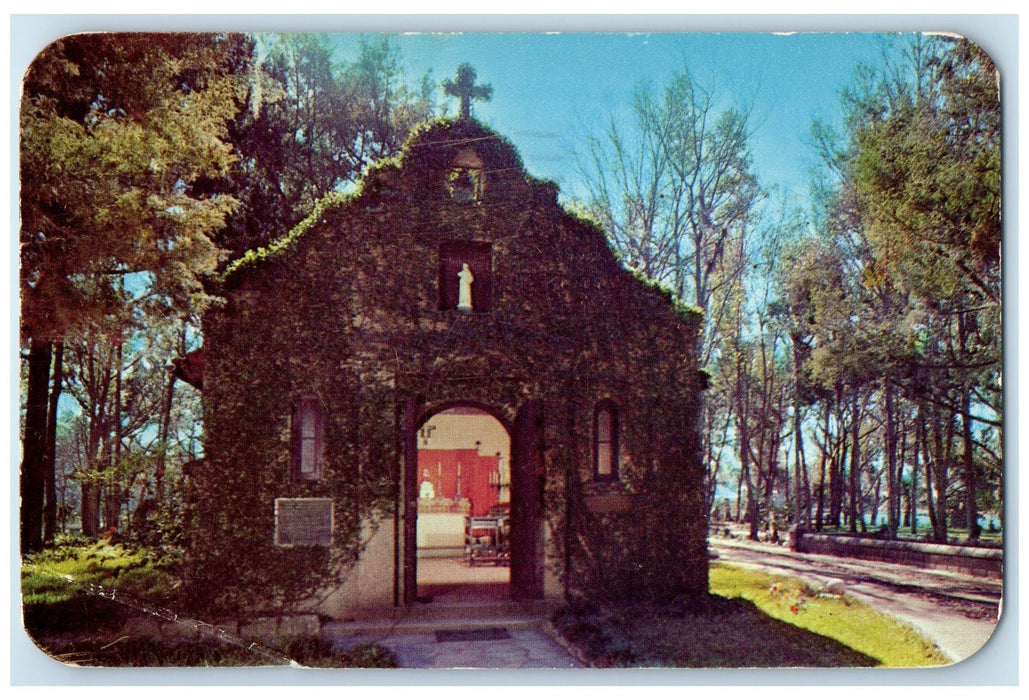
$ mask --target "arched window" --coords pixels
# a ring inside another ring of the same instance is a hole
[[[454,168],[448,173],[447,180],[448,193],[455,202],[463,204],[477,203],[480,199],[482,192],[482,183],[481,170],[474,168]]]
[[[617,407],[611,401],[604,401],[597,405],[594,421],[594,476],[597,481],[616,481],[619,477],[619,448],[618,444],[619,424]]]
[[[483,193],[483,162],[472,148],[464,148],[456,155],[451,168],[446,177],[448,193],[455,202],[465,204],[479,203]]]
[[[302,396],[295,402],[291,423],[292,472],[294,480],[303,481],[316,481],[321,478],[324,459],[324,418],[319,399],[314,396]]]

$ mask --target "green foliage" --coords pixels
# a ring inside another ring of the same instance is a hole
[[[357,194],[308,222],[274,260],[235,268],[224,307],[211,312],[205,322],[207,462],[194,483],[191,514],[190,583],[198,604],[230,609],[310,605],[314,593],[343,579],[378,520],[392,516],[400,463],[395,414],[398,391],[424,396],[426,405],[465,400],[491,406],[511,420],[526,397],[540,396],[547,404],[549,444],[545,516],[554,532],[562,532],[566,499],[573,499],[570,539],[555,537],[554,549],[573,546],[571,586],[609,596],[630,595],[641,566],[648,566],[648,584],[654,596],[664,598],[707,587],[702,565],[683,573],[675,562],[704,560],[705,511],[690,495],[699,477],[694,449],[699,380],[691,354],[699,321],[696,312],[677,312],[667,293],[644,286],[617,262],[600,232],[563,212],[553,187],[525,176],[518,153],[503,139],[472,120],[442,120],[416,130],[396,158],[367,172]],[[593,485],[591,450],[586,439],[597,401],[615,396],[626,418],[624,495],[639,506],[636,519],[612,516],[600,530],[584,501]],[[493,241],[493,262],[505,277],[491,314],[460,315],[439,310],[439,250],[453,240]],[[338,525],[333,548],[276,548],[273,544],[273,505],[275,497],[332,496]],[[318,396],[325,416],[326,462],[320,483],[299,483],[290,476],[290,419],[291,403],[299,396]],[[447,193],[447,176],[469,147],[482,163],[484,187],[477,203],[456,202]],[[652,550],[630,545],[649,529],[663,532]],[[483,382],[459,378],[484,372],[514,380]],[[618,546],[603,554],[601,545],[609,535]],[[548,554],[552,562],[563,560],[559,550]]]
[[[929,62],[937,71],[930,95],[895,107],[856,132],[855,184],[881,268],[901,285],[927,297],[955,295],[965,284],[999,302],[1000,224],[1000,98],[996,69],[988,55],[968,40],[941,40],[938,53],[931,56]]]
[[[426,175],[440,172],[449,167],[454,157],[465,143],[475,143],[475,152],[490,168],[509,169],[520,174],[525,179],[524,166],[518,152],[507,138],[492,131],[474,119],[458,119],[443,117],[420,124],[411,130],[400,154],[400,166],[414,174]],[[441,180],[437,186],[439,195],[444,192],[444,184]]]
[[[70,36],[52,44],[34,61],[26,76],[21,110],[22,266],[23,332],[28,337],[58,337],[75,331],[91,320],[125,317],[129,299],[118,281],[127,274],[136,274],[136,295],[148,305],[184,309],[204,298],[200,279],[218,263],[218,250],[212,239],[237,203],[232,196],[193,197],[185,189],[200,178],[224,173],[235,159],[227,138],[227,121],[234,115],[237,78],[227,70],[222,58],[233,38],[196,34],[127,34],[101,33]]]
[[[368,164],[354,190],[348,192],[332,191],[315,201],[310,213],[287,233],[266,245],[248,250],[225,267],[221,277],[222,282],[229,280],[241,270],[268,260],[275,260],[285,253],[295,250],[298,242],[315,226],[324,222],[327,215],[363,198],[374,200],[390,193],[388,184],[399,170],[413,164],[412,153],[417,157],[416,167],[431,167],[438,164],[426,163],[428,153],[442,152],[444,158],[449,151],[433,148],[434,140],[451,137],[456,140],[482,138],[486,131],[475,122],[463,122],[443,117],[420,125],[412,130],[407,140],[397,153]],[[510,143],[498,135],[491,134],[489,143],[482,149],[497,167],[521,169],[522,164]],[[432,134],[432,141],[424,140]]]
[[[257,653],[239,640],[220,638],[180,639],[124,634],[129,617],[147,617],[146,607],[179,609],[180,605],[172,605],[176,590],[180,589],[182,562],[177,557],[104,540],[97,543],[84,538],[62,537],[52,546],[26,558],[22,565],[21,588],[26,629],[41,648],[59,661],[88,666],[133,667],[268,665],[274,659],[267,653]],[[398,664],[392,651],[372,643],[337,650],[332,643],[318,638],[284,638],[278,645],[280,654],[303,666],[329,668],[394,668]]]
[[[111,590],[119,590],[138,599],[158,603],[166,603],[178,584],[176,576],[182,562],[172,553],[162,554],[104,540],[97,542],[60,538],[55,546],[25,558],[22,567],[22,598],[26,605],[41,603],[54,604],[72,600],[90,588],[98,586]]]
[[[357,57],[350,61],[340,61],[326,35],[295,34],[259,35],[237,50],[234,66],[239,74],[249,76],[249,90],[239,98],[240,113],[232,125],[231,140],[240,157],[228,175],[200,183],[198,191],[231,193],[241,201],[240,209],[230,218],[218,241],[234,259],[253,249],[268,245],[303,219],[319,201],[331,192],[348,190],[368,165],[398,152],[410,128],[432,116],[436,108],[427,75],[418,86],[408,86],[402,73],[399,51],[389,36],[356,38]]]
[[[395,654],[389,649],[379,645],[366,643],[358,645],[337,653],[341,657],[341,666],[353,668],[396,668],[400,666]]]
[[[632,640],[626,637],[618,625],[621,620],[613,620],[609,614],[605,614],[599,607],[581,601],[572,603],[560,609],[554,616],[552,621],[561,634],[576,644],[586,655],[594,665],[604,667],[633,665],[638,659]]]
[[[877,660],[877,666],[902,667],[944,665],[950,662],[933,644],[910,627],[845,596],[826,595],[804,582],[730,566],[714,565],[711,570],[711,589],[713,593],[732,598],[742,598],[752,602],[765,614],[795,626],[838,641],[850,648]]]
[[[975,438],[986,426],[999,428],[1002,405],[999,378],[1002,341],[1000,330],[1000,105],[995,68],[987,55],[967,40],[915,35],[885,46],[883,67],[863,67],[844,96],[846,133],[837,136],[818,124],[814,134],[826,174],[814,196],[816,236],[807,236],[786,250],[778,277],[795,354],[794,373],[801,404],[817,404],[825,420],[817,435],[822,453],[820,483],[828,480],[831,519],[836,522],[844,492],[851,497],[849,518],[853,530],[883,486],[891,532],[899,528],[902,486],[898,476],[916,471],[916,493],[911,496],[931,513],[935,539],[945,541],[948,512],[960,513],[972,540],[978,536],[976,504],[989,502],[999,480],[1000,451]]]
[[[977,257],[985,268],[999,273],[1000,183],[999,143],[994,146],[995,154],[956,152],[948,141],[945,124],[939,124],[935,115],[911,109],[859,133],[859,155],[856,162],[856,181],[880,269],[903,287],[927,298],[951,298],[960,292],[962,285],[981,282]],[[985,258],[980,254],[989,248]]]
[[[75,436],[61,435],[62,451],[76,456],[61,468],[65,474],[74,469],[83,484],[103,489],[105,524],[121,527],[121,509],[154,502],[159,508],[135,509],[134,531],[149,543],[176,530],[175,503],[162,495],[173,492],[178,463],[195,457],[196,449],[176,450],[178,439],[197,436],[199,412],[180,389],[172,398],[171,415],[166,415],[167,360],[191,348],[166,345],[166,328],[218,299],[212,273],[224,263],[223,249],[242,252],[286,231],[326,192],[328,202],[370,162],[398,150],[409,128],[434,113],[431,90],[402,85],[398,52],[387,37],[359,41],[359,57],[346,64],[335,62],[325,36],[293,35],[259,39],[272,45],[260,66],[256,39],[239,35],[109,33],[66,37],[40,54],[26,76],[22,118],[22,228],[23,337],[66,338],[66,383],[82,409],[74,424]],[[120,407],[115,407],[115,375],[125,380]],[[147,486],[140,495],[127,491],[136,476]],[[119,344],[125,351],[124,365],[114,367],[113,356]],[[26,454],[43,452],[29,439]],[[113,444],[123,446],[115,465]]]
[[[50,343],[78,344],[90,340],[110,351],[147,320],[187,314],[212,301],[203,286],[205,277],[217,268],[221,254],[214,237],[238,203],[229,193],[198,196],[189,189],[201,180],[226,174],[236,157],[227,141],[229,120],[233,117],[242,83],[227,62],[238,35],[95,33],[68,36],[49,45],[34,61],[25,75],[20,113],[21,247],[21,339],[31,347],[24,447],[22,533],[23,551],[37,548],[44,500],[43,483],[55,470],[48,443],[57,426],[47,410],[61,387],[50,388]],[[111,444],[112,422],[122,406],[107,414],[108,402],[100,399],[85,407],[90,423],[84,468],[94,471],[101,443]],[[88,533],[95,530],[92,516],[81,523]],[[48,509],[56,506],[52,492],[46,494]],[[110,521],[118,519],[112,503]]]
[[[336,648],[332,642],[318,638],[300,638],[287,641],[282,646],[282,652],[295,662],[305,667],[322,668],[398,668],[399,666],[395,653],[388,648],[372,643],[363,643],[344,649]]]
[[[154,639],[121,636],[113,639],[106,636],[99,638],[73,641],[59,640],[43,642],[42,647],[50,656],[61,662],[88,667],[130,668],[177,667],[201,668],[218,667],[267,666],[271,664],[268,658],[248,650],[240,645],[218,640],[176,640]]]
[[[264,246],[249,250],[226,267],[221,276],[222,281],[227,280],[243,268],[261,263],[268,260],[273,260],[296,249],[299,240],[314,226],[323,223],[327,213],[343,206],[354,198],[354,195],[333,191],[321,198],[314,206],[310,214],[294,227],[285,235]]]
[[[112,639],[109,635],[70,641],[66,639],[47,640],[43,642],[43,649],[57,660],[79,666],[127,668],[152,667],[183,667],[196,668],[285,665],[287,659],[277,660],[250,648],[246,644],[219,639],[187,640],[120,636]],[[290,662],[309,668],[398,668],[395,656],[388,648],[368,644],[337,651],[330,643],[317,639],[300,639],[289,642],[282,651]]]

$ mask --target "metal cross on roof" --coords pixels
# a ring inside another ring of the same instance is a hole
[[[455,80],[447,79],[442,82],[445,94],[460,98],[460,117],[469,120],[471,109],[471,100],[487,101],[491,99],[493,92],[491,85],[475,85],[476,72],[470,64],[464,62],[458,66]]]

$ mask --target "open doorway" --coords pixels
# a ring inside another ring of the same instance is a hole
[[[437,602],[462,602],[509,599],[510,595],[511,436],[503,424],[486,410],[471,405],[458,405],[436,412],[425,419],[417,430],[417,587],[419,599]]]

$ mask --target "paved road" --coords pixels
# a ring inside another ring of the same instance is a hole
[[[936,643],[941,650],[955,661],[966,659],[980,649],[990,638],[998,621],[1003,588],[1001,581],[888,563],[812,554],[797,554],[785,547],[742,540],[711,537],[710,549],[721,560],[795,577],[817,585],[824,585],[832,580],[842,581],[848,594],[917,628]]]

